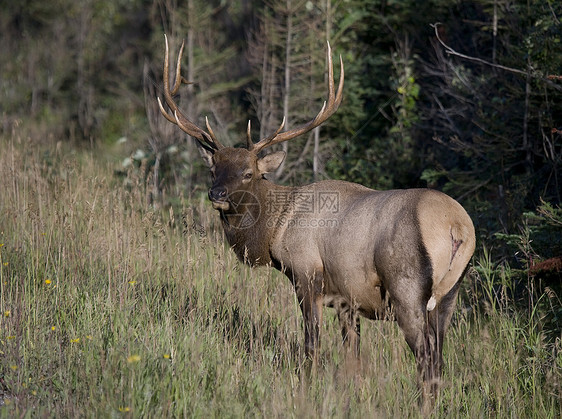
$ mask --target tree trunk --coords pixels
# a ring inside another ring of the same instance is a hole
[[[289,121],[290,94],[291,78],[291,69],[292,25],[292,15],[291,0],[286,1],[288,13],[287,16],[287,28],[285,48],[285,69],[283,105],[283,115],[285,119],[285,130],[288,130],[290,126]],[[285,159],[275,173],[275,177],[279,178],[282,174],[285,168],[286,159]],[[287,155],[288,151],[288,142],[284,142],[282,145],[282,149]]]
[[[320,165],[320,153],[319,149],[320,145],[320,127],[314,128],[314,139],[313,162],[313,177],[315,181],[319,179]],[[331,8],[331,0],[326,0],[326,23],[325,28],[326,34],[326,38],[329,42],[331,34],[331,21],[332,17]],[[327,83],[327,74],[324,75],[325,83]]]

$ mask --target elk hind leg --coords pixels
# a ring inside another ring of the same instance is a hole
[[[413,305],[397,304],[396,309],[397,321],[404,334],[407,343],[414,355],[416,363],[418,375],[418,386],[421,392],[420,405],[423,411],[431,411],[434,405],[437,395],[440,373],[438,364],[433,361],[437,359],[437,339],[433,331],[428,322],[427,313],[422,304],[419,304],[417,308],[412,308]]]
[[[461,281],[459,280],[447,294],[442,299],[436,309],[428,313],[428,329],[435,340],[435,349],[431,354],[431,367],[434,376],[438,378],[442,376],[443,360],[442,354],[445,334],[449,327],[456,303]]]
[[[360,364],[360,320],[357,311],[351,305],[346,302],[341,302],[336,308],[341,330],[343,343],[346,354],[347,369],[355,373],[358,372]]]

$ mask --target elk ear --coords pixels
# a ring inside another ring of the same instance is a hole
[[[213,153],[209,151],[203,147],[198,144],[197,143],[197,148],[200,154],[204,161],[205,165],[210,169],[213,165]]]
[[[260,174],[270,173],[276,170],[281,164],[285,158],[286,154],[284,151],[276,151],[278,152],[271,153],[266,155],[260,159],[259,159],[257,163]]]

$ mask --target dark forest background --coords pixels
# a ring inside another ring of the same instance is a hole
[[[116,174],[144,169],[154,205],[168,205],[173,199],[172,186],[190,194],[203,189],[208,177],[193,143],[159,115],[156,98],[161,92],[165,32],[174,55],[185,38],[184,76],[195,83],[182,89],[180,103],[186,114],[202,125],[206,115],[223,143],[236,146],[244,144],[247,121],[251,119],[255,140],[275,131],[284,116],[289,128],[315,116],[326,94],[326,39],[331,42],[334,58],[342,54],[346,72],[343,103],[338,112],[316,132],[283,145],[290,156],[276,175],[278,183],[297,184],[325,178],[345,179],[376,188],[430,187],[442,190],[460,201],[473,217],[480,240],[494,251],[496,264],[506,261],[529,272],[540,262],[554,273],[562,264],[561,226],[562,166],[562,2],[550,0],[399,1],[363,0],[266,0],[85,0],[19,1],[1,0],[0,5],[0,137],[6,141],[17,129],[36,144],[59,143],[66,147],[91,150],[116,162]]]

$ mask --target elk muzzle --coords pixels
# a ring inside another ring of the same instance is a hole
[[[221,210],[225,211],[229,209],[230,205],[227,199],[228,197],[227,189],[222,186],[214,186],[208,191],[208,196],[212,204],[214,209]]]

